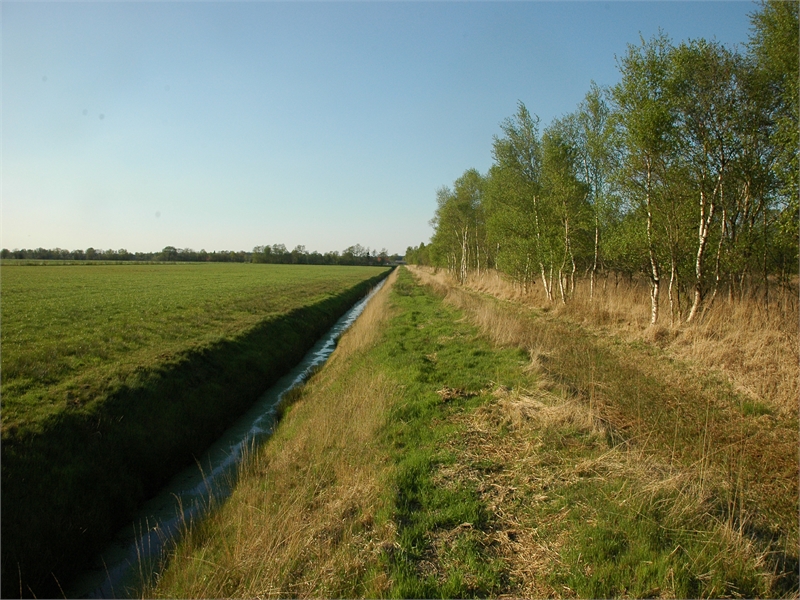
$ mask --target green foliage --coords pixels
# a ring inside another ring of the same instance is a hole
[[[251,252],[239,251],[196,251],[190,248],[165,247],[161,252],[129,252],[125,249],[103,249],[69,250],[60,248],[48,249],[43,248],[29,249],[1,249],[0,254],[3,264],[16,264],[8,261],[38,261],[32,264],[54,264],[53,261],[61,261],[71,264],[96,264],[104,262],[224,262],[280,264],[346,265],[379,266],[388,264],[388,252],[383,248],[380,253],[357,244],[348,248],[341,254],[337,251],[331,251],[321,254],[316,251],[308,252],[304,245],[298,245],[290,252],[284,244],[255,246]]]
[[[593,282],[598,269],[644,274],[651,280],[652,322],[658,321],[659,294],[667,278],[671,318],[691,320],[703,307],[704,301],[726,288],[730,296],[753,294],[761,287],[767,299],[771,279],[788,285],[796,271],[800,214],[798,199],[798,2],[769,1],[752,16],[753,29],[748,55],[699,38],[674,45],[664,32],[630,46],[618,62],[622,80],[608,91],[593,84],[576,111],[552,122],[540,137],[538,118],[520,101],[515,114],[502,122],[492,144],[494,163],[483,179],[471,169],[450,188],[440,188],[428,263],[448,268],[463,281],[469,271],[493,265],[527,288],[540,278],[550,301],[557,280],[563,302],[569,299],[575,272],[591,272]],[[461,194],[470,177],[481,179],[480,194]]]
[[[437,190],[437,209],[430,224],[436,229],[431,245],[426,250],[426,255],[417,257],[426,259],[432,264],[446,268],[455,273],[463,281],[468,271],[485,269],[492,264],[492,257],[486,242],[486,228],[483,198],[485,185],[484,179],[475,169],[469,169],[455,181],[453,190],[445,186]]]
[[[797,51],[800,26],[800,5],[795,1],[761,1],[760,10],[751,15],[752,31],[749,46],[758,75],[759,87],[763,90],[762,99],[767,105],[774,127],[771,137],[775,146],[776,154],[773,169],[779,183],[783,202],[775,224],[777,231],[773,243],[777,248],[776,257],[782,272],[796,272],[800,218],[800,124],[800,59]]]
[[[773,96],[775,104],[777,127],[776,138],[780,145],[781,155],[778,167],[785,186],[794,192],[788,195],[797,198],[798,174],[798,147],[800,147],[800,135],[797,124],[800,117],[800,80],[800,71],[798,53],[800,22],[800,5],[795,1],[768,0],[761,3],[761,10],[751,15],[752,31],[749,46],[758,68],[763,74]]]
[[[547,245],[548,238],[543,234],[543,228],[549,221],[541,201],[541,185],[542,154],[538,117],[531,114],[523,103],[519,101],[517,113],[512,118],[506,119],[501,125],[503,136],[494,138],[493,145],[494,164],[489,173],[487,188],[487,218],[491,245],[497,248],[496,262],[499,268],[511,275],[525,286],[529,285],[546,264],[551,264],[555,257]]]
[[[428,266],[432,265],[430,253],[430,246],[426,246],[424,242],[422,242],[416,247],[409,246],[404,257],[405,261],[410,264]]]
[[[556,120],[545,132],[543,139],[542,197],[557,220],[558,227],[551,227],[548,232],[549,245],[560,257],[559,272],[574,274],[578,266],[585,267],[590,264],[592,249],[590,234],[592,229],[591,218],[591,209],[588,199],[591,189],[589,185],[579,179],[579,152],[576,145],[577,137],[574,119]]]

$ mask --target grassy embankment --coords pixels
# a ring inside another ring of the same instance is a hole
[[[386,271],[360,267],[301,267],[262,265],[126,265],[82,267],[4,267],[2,315],[2,592],[4,597],[22,594],[52,595],[91,557],[146,496],[220,434],[269,384],[290,368],[325,330]]]
[[[767,418],[746,408],[746,401],[725,379],[704,375],[697,381],[685,363],[669,359],[659,347],[607,334],[602,337],[570,320],[466,290],[419,272],[434,288],[420,287],[404,269],[392,290],[384,289],[341,343],[330,362],[297,395],[272,439],[249,460],[232,497],[206,520],[193,524],[150,596],[175,597],[377,596],[408,597],[531,596],[661,596],[665,597],[778,596],[797,593],[797,418],[774,409]]]

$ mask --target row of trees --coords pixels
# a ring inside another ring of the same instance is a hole
[[[309,253],[303,245],[296,246],[290,253],[283,244],[276,244],[272,246],[258,246],[253,249],[252,262],[265,263],[292,264],[343,265],[384,265],[396,260],[398,256],[389,256],[388,251],[384,248],[379,252],[373,251],[368,247],[364,247],[359,244],[346,248],[343,252],[332,251],[321,254],[316,251]]]
[[[0,257],[7,259],[49,260],[78,260],[186,262],[243,262],[285,264],[350,265],[385,265],[400,258],[399,256],[389,256],[386,249],[382,249],[379,253],[361,245],[350,246],[342,252],[334,251],[323,254],[316,252],[307,252],[305,246],[299,245],[289,252],[283,244],[276,244],[271,246],[256,246],[252,252],[238,251],[208,252],[204,250],[197,251],[187,248],[166,247],[160,252],[144,253],[140,252],[132,253],[124,249],[116,250],[102,250],[91,248],[85,250],[47,249],[42,248],[14,250],[3,249],[0,253]]]
[[[752,33],[745,54],[702,39],[674,45],[664,34],[631,46],[618,62],[622,80],[610,89],[593,84],[577,110],[551,122],[541,133],[539,119],[520,102],[516,114],[503,122],[493,142],[493,164],[485,176],[470,168],[449,187],[438,189],[431,244],[407,249],[407,261],[446,267],[463,281],[469,272],[495,267],[527,288],[539,280],[548,298],[567,302],[575,292],[575,274],[586,274],[592,298],[599,273],[644,273],[650,281],[651,323],[659,321],[659,299],[666,290],[671,318],[692,321],[704,305],[720,293],[743,296],[759,290],[768,302],[771,282],[787,283],[798,270],[798,2],[770,1],[751,17]]]
[[[120,261],[150,261],[158,259],[160,253],[144,253],[140,252],[132,253],[125,249],[97,249],[90,247],[85,250],[71,250],[59,248],[47,249],[42,247],[33,249],[1,249],[0,258],[7,259],[52,260],[78,260],[82,261],[89,260]]]

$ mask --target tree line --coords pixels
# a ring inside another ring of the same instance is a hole
[[[357,244],[349,247],[340,252],[332,251],[321,254],[317,251],[307,252],[305,245],[299,245],[290,251],[282,244],[256,246],[251,252],[241,251],[197,251],[187,248],[165,247],[159,252],[130,252],[125,249],[107,250],[89,248],[85,250],[47,249],[42,248],[30,249],[3,249],[0,253],[0,259],[103,261],[181,262],[225,262],[287,264],[342,265],[381,266],[401,259],[396,255],[390,256],[385,248],[379,252]]]
[[[659,321],[659,299],[666,293],[671,320],[692,321],[703,307],[723,292],[732,298],[759,295],[768,303],[770,285],[788,285],[798,273],[798,1],[763,2],[751,18],[751,35],[743,53],[703,39],[675,44],[663,33],[630,46],[618,62],[621,80],[610,88],[593,84],[575,111],[554,120],[541,131],[539,118],[520,101],[516,113],[502,122],[493,142],[493,163],[485,176],[470,168],[452,184],[436,191],[437,208],[431,223],[435,231],[429,244],[407,248],[406,261],[447,268],[462,281],[471,273],[494,267],[527,288],[540,282],[548,299],[566,303],[575,293],[575,275],[589,278],[588,295],[593,298],[598,276],[611,274],[644,275],[650,281],[651,323]]]
[[[256,246],[252,254],[252,262],[263,263],[294,264],[339,265],[385,265],[400,259],[397,255],[390,256],[385,248],[375,251],[357,244],[345,248],[341,253],[337,251],[331,251],[321,254],[315,251],[309,253],[303,245],[296,246],[291,252],[282,244]]]

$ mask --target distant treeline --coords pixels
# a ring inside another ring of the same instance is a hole
[[[527,288],[540,280],[548,298],[566,303],[574,295],[576,274],[589,277],[591,299],[597,277],[605,273],[642,274],[650,280],[652,323],[657,321],[660,294],[666,294],[672,319],[689,321],[719,293],[743,298],[758,293],[768,303],[770,282],[787,284],[797,276],[799,204],[798,179],[798,3],[770,0],[751,16],[753,31],[744,53],[701,39],[674,45],[663,33],[629,48],[618,60],[621,81],[608,89],[593,84],[577,110],[553,121],[540,133],[540,120],[520,102],[516,114],[505,120],[493,142],[493,163],[486,175],[469,168],[452,186],[437,190],[437,209],[431,222],[435,231],[430,244],[407,248],[407,262],[445,267],[463,281],[469,273],[495,267]]]
[[[315,251],[309,253],[303,245],[299,245],[290,251],[282,244],[255,246],[251,252],[241,251],[197,251],[187,248],[177,248],[169,245],[159,252],[130,252],[126,249],[108,250],[89,248],[85,250],[49,249],[42,248],[30,249],[1,249],[0,259],[103,261],[146,261],[169,262],[242,262],[285,264],[345,265],[386,265],[401,258],[397,255],[390,256],[385,248],[378,252],[358,244],[348,247],[343,252],[332,251],[321,254]]]

